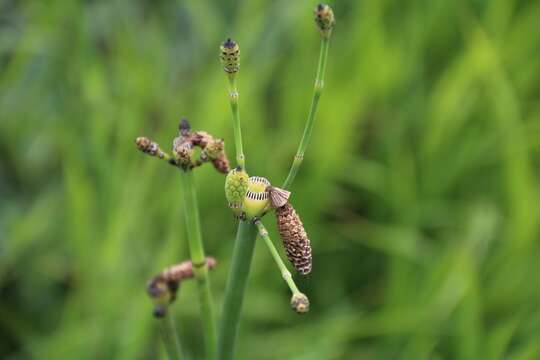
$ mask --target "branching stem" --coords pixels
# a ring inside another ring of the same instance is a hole
[[[324,86],[324,78],[326,66],[329,43],[329,37],[322,37],[319,57],[316,77],[311,105],[308,117],[300,143],[288,175],[282,187],[285,189],[289,189],[295,178],[302,163],[306,149],[310,141],[320,97]]]
[[[259,233],[259,236],[264,240],[276,263],[280,271],[283,278],[286,282],[290,289],[293,295],[296,294],[301,294],[295,283],[290,272],[287,268],[280,256],[277,250],[269,236],[267,230],[264,225],[260,220],[256,220],[255,223]]]
[[[259,221],[258,226],[245,222],[239,222],[233,253],[233,262],[226,288],[219,333],[217,360],[233,359],[238,326],[244,294],[249,273],[257,231],[263,228],[267,235],[263,237],[282,273],[283,277],[294,294],[302,295],[294,283],[291,275],[281,260],[266,231]],[[319,99],[324,85],[324,78],[329,40],[327,36],[322,39],[313,98],[308,118],[298,150],[288,176],[282,188],[286,189],[290,187],[300,167],[308,144],[310,140]],[[235,74],[229,74],[230,91],[229,95],[233,119],[237,164],[245,169],[245,159],[243,151],[240,122],[238,107],[238,93]]]
[[[192,171],[183,171],[182,176],[183,195],[186,224],[188,234],[190,254],[194,269],[195,278],[197,282],[200,302],[206,355],[208,359],[213,359],[215,355],[216,345],[216,329],[210,284],[208,267],[206,263],[201,231],[196,191],[193,181],[193,176]]]

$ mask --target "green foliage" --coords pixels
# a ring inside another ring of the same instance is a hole
[[[310,236],[314,250],[313,273],[296,283],[310,297],[310,314],[300,317],[290,309],[288,291],[262,242],[257,242],[237,351],[240,359],[540,359],[540,288],[538,182],[540,117],[539,2],[525,1],[361,1],[332,2],[337,22],[330,46],[325,85],[311,143],[293,187],[292,199]],[[245,1],[241,2],[181,1],[0,1],[0,352],[2,358],[79,359],[125,359],[165,357],[145,287],[146,281],[164,267],[188,258],[179,175],[172,167],[142,155],[132,143],[137,136],[149,135],[168,151],[181,115],[188,116],[194,129],[204,129],[225,139],[229,158],[235,158],[226,80],[216,50],[224,38],[233,37],[242,46],[242,70],[239,75],[245,151],[250,171],[280,185],[286,175],[303,129],[311,98],[320,36],[313,21],[312,1]],[[195,172],[206,252],[220,261],[211,276],[216,303],[221,303],[236,227],[223,192],[225,177],[204,166]],[[185,351],[195,356],[203,348],[195,283],[183,284],[172,312],[178,318]],[[271,237],[278,239],[272,218],[267,218]]]

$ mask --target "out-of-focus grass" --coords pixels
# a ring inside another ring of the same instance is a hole
[[[293,200],[311,236],[314,249],[314,272],[299,284],[312,300],[312,313],[300,318],[289,309],[287,290],[263,245],[257,246],[240,336],[239,359],[540,359],[539,213],[538,168],[540,161],[540,26],[540,4],[536,1],[334,1],[337,25],[331,44],[326,85],[312,143],[293,189]],[[226,92],[227,85],[217,57],[219,42],[230,35],[240,42],[243,56],[239,85],[246,155],[251,173],[266,176],[278,184],[284,179],[307,116],[319,43],[310,12],[315,4],[307,1],[246,1],[242,2],[180,1],[0,1],[0,353],[3,358],[41,358],[118,359],[153,358],[164,355],[144,292],[145,280],[164,266],[187,257],[178,173],[134,151],[133,139],[143,133],[168,146],[181,115],[189,116],[193,126],[227,138],[229,155],[234,152]],[[208,167],[196,172],[207,252],[221,261],[212,278],[217,304],[222,298],[235,226],[223,197],[223,177]],[[193,354],[202,348],[194,284],[186,284],[174,309],[187,350]],[[271,215],[265,220],[277,240]]]

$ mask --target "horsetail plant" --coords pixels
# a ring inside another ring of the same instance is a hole
[[[261,219],[269,212],[275,213],[279,233],[286,255],[296,271],[301,275],[308,275],[312,269],[312,252],[310,240],[297,212],[290,202],[291,194],[289,190],[298,172],[311,137],[319,101],[323,88],[329,42],[335,23],[333,11],[328,5],[318,4],[314,11],[316,25],[321,35],[321,43],[312,101],[302,137],[288,175],[281,188],[274,186],[265,177],[248,175],[242,140],[237,79],[240,69],[240,44],[229,38],[220,45],[220,61],[229,83],[229,99],[231,110],[236,156],[236,166],[231,170],[224,148],[225,142],[204,131],[192,132],[188,120],[182,119],[179,126],[179,135],[173,140],[172,155],[166,152],[155,142],[145,137],[136,138],[136,145],[142,152],[162,160],[181,170],[186,225],[191,259],[165,269],[149,281],[147,291],[154,302],[154,316],[159,319],[166,350],[170,359],[179,359],[182,355],[176,329],[168,313],[169,306],[175,301],[181,282],[193,278],[197,281],[201,311],[206,357],[210,359],[233,359],[242,305],[257,235],[263,239],[283,278],[291,292],[290,306],[299,314],[308,313],[310,304],[308,297],[298,289],[291,274],[271,239]],[[216,259],[205,256],[202,239],[196,193],[193,181],[193,170],[207,162],[211,163],[218,172],[227,175],[225,179],[225,196],[229,207],[238,221],[238,226],[233,251],[231,267],[226,286],[217,340],[209,278],[209,269],[216,267]]]
[[[316,114],[320,97],[324,86],[324,77],[326,69],[326,65],[328,54],[329,43],[332,32],[335,25],[335,20],[333,12],[330,6],[323,4],[318,4],[315,9],[315,22],[321,34],[321,44],[315,81],[313,95],[308,117],[300,143],[289,173],[283,185],[284,190],[290,188],[297,174],[304,157],[305,152],[309,143],[313,129]]]
[[[168,269],[150,282],[148,292],[155,302],[154,315],[159,318],[166,317],[168,305],[176,298],[176,293],[182,276],[195,277],[198,287],[199,297],[204,335],[205,350],[207,358],[213,358],[215,354],[216,342],[216,329],[208,270],[215,265],[215,260],[205,257],[202,239],[197,198],[193,180],[193,170],[207,162],[211,162],[216,170],[221,173],[229,173],[229,163],[224,150],[224,141],[203,131],[191,132],[190,125],[187,119],[182,119],[179,126],[179,134],[173,141],[173,156],[167,153],[156,143],[145,137],[136,138],[136,145],[142,152],[166,161],[181,170],[184,209],[191,261],[186,265]],[[164,342],[168,353],[171,358],[178,358],[180,351],[171,351],[180,348],[170,342],[179,343],[173,326],[166,327],[162,325]]]
[[[233,251],[232,265],[226,288],[218,340],[218,359],[233,359],[235,344],[243,299],[252,258],[256,235],[258,234],[263,238],[282,273],[293,294],[290,305],[298,312],[305,313],[309,308],[309,299],[298,290],[269,237],[260,219],[273,207],[277,210],[278,226],[290,260],[301,274],[310,273],[312,266],[310,242],[298,216],[288,201],[290,195],[287,191],[291,186],[303,160],[313,130],[316,113],[323,86],[330,38],[335,24],[334,14],[330,6],[323,4],[318,4],[314,11],[316,25],[321,35],[321,46],[317,68],[313,97],[308,117],[300,143],[289,173],[281,189],[272,187],[268,181],[263,191],[267,196],[257,194],[261,189],[252,189],[258,186],[249,180],[247,191],[243,185],[240,193],[228,194],[229,204],[239,219],[239,223]],[[228,77],[230,86],[229,98],[231,106],[235,139],[237,166],[236,172],[246,171],[244,154],[242,144],[238,105],[239,97],[236,80],[240,67],[240,49],[237,43],[228,38],[222,45],[220,57],[223,68]],[[234,177],[230,175],[226,184],[226,193],[231,191],[231,181]],[[232,207],[230,199],[231,194],[236,199]],[[240,206],[239,199],[244,192],[244,200]],[[256,183],[265,183],[259,179]]]
[[[154,309],[153,314],[157,319],[167,318],[160,322],[160,330],[168,356],[172,359],[177,359],[182,357],[182,352],[179,339],[174,321],[167,313],[169,305],[173,303],[177,297],[177,293],[183,280],[193,279],[194,275],[193,261],[185,261],[167,268],[157,275],[148,283],[147,288],[148,295],[154,300]],[[211,257],[206,257],[206,263],[209,269],[213,269],[216,265],[216,260]]]

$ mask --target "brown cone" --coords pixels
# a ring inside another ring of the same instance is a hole
[[[189,279],[194,277],[193,264],[191,260],[188,260],[164,269],[159,276],[162,279],[167,282],[178,282],[184,280]],[[214,257],[205,257],[206,264],[210,270],[216,266],[217,262]]]
[[[180,284],[183,280],[194,278],[194,272],[192,260],[188,260],[166,268],[159,274],[154,277],[147,285],[147,291],[151,298],[168,302],[173,302],[176,298],[176,294],[179,288]],[[206,264],[211,271],[217,264],[216,259],[212,257],[206,257],[205,260]]]
[[[225,153],[223,152],[215,159],[211,160],[214,167],[217,171],[226,174],[230,171],[229,161]]]
[[[279,233],[282,240],[289,260],[300,274],[305,275],[310,274],[312,267],[312,251],[309,238],[299,217],[290,203],[288,203],[276,210],[277,224]]]
[[[199,146],[204,149],[207,145],[213,141],[213,137],[205,131],[198,131],[189,135],[189,139],[187,140],[191,141],[194,146]]]

